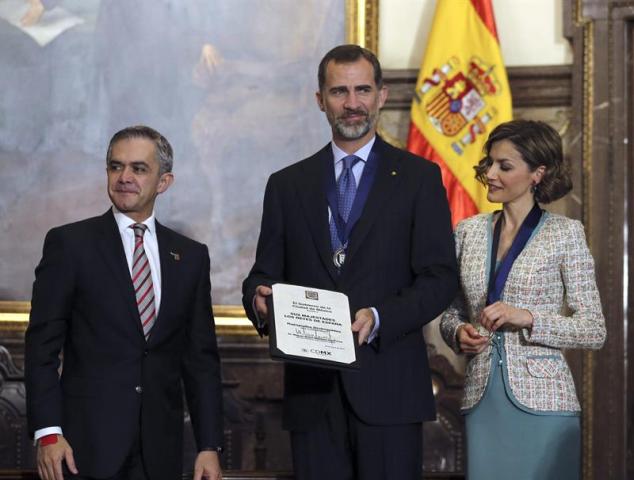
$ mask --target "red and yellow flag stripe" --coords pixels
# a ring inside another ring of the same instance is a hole
[[[475,180],[473,167],[482,159],[482,148],[490,131],[498,124],[512,119],[512,105],[509,85],[500,50],[491,0],[438,0],[431,31],[417,83],[411,111],[411,121],[407,149],[440,165],[454,224],[463,219],[479,212],[491,211],[499,207],[487,201],[485,188]]]

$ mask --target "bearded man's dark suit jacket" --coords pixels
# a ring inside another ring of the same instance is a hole
[[[208,248],[155,222],[161,269],[161,302],[158,317],[147,342],[142,331],[132,283],[120,234],[112,212],[104,215],[53,229],[47,234],[33,289],[31,317],[27,331],[25,358],[29,432],[52,426],[60,426],[73,451],[79,474],[92,477],[109,477],[117,472],[139,434],[146,468],[151,479],[176,479],[182,475],[183,404],[182,384],[185,389],[194,432],[199,448],[220,446],[222,442],[222,425],[220,367],[211,308]],[[63,347],[63,372],[58,379],[58,354]]]
[[[448,205],[438,166],[421,158],[391,146],[377,136],[370,155],[378,155],[378,166],[373,184],[359,220],[351,233],[345,263],[339,274],[333,264],[325,184],[327,175],[333,175],[333,156],[330,144],[311,157],[281,170],[270,177],[265,192],[262,222],[255,263],[243,286],[243,303],[252,321],[257,324],[252,304],[256,286],[281,282],[343,292],[348,296],[351,314],[364,307],[375,307],[381,318],[378,339],[358,349],[359,371],[341,373],[343,390],[355,414],[365,423],[375,425],[414,423],[435,418],[435,406],[422,327],[444,311],[455,295],[458,285],[456,261]],[[321,419],[336,378],[335,371],[285,363],[285,390],[283,420],[285,429],[300,431],[308,429]]]

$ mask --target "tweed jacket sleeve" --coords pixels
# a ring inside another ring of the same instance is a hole
[[[523,329],[522,333],[527,342],[557,348],[578,348],[597,349],[602,347],[606,336],[605,321],[602,313],[600,300],[595,278],[594,263],[586,243],[583,225],[578,220],[569,220],[561,223],[556,235],[560,238],[553,238],[553,242],[560,245],[560,250],[563,255],[560,270],[565,293],[566,302],[570,315],[562,315],[546,310],[539,303],[530,309],[534,319],[532,329]]]
[[[460,353],[460,348],[457,341],[457,330],[463,324],[469,321],[468,314],[465,303],[464,295],[461,288],[457,295],[448,308],[442,315],[440,323],[440,331],[443,338],[447,345],[457,353]],[[464,237],[464,223],[459,223],[454,234],[456,247],[456,257],[460,265],[460,258],[462,242]]]

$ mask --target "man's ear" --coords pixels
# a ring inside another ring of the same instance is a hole
[[[319,108],[323,113],[325,111],[325,107],[324,107],[322,95],[320,91],[317,91],[315,95],[316,96],[316,100]]]
[[[387,85],[383,84],[383,85],[379,90],[378,92],[379,96],[379,109],[383,107],[387,99],[389,91]]]
[[[157,193],[162,193],[166,191],[171,185],[174,181],[174,177],[173,173],[169,172],[165,173],[164,173],[160,176],[158,185],[157,189]]]

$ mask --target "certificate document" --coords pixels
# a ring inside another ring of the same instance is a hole
[[[283,284],[276,284],[272,286],[273,322],[273,334],[271,338],[271,355],[290,361],[299,361],[303,363],[315,363],[321,366],[352,367],[356,359],[354,339],[351,329],[351,317],[347,295],[340,292]]]

